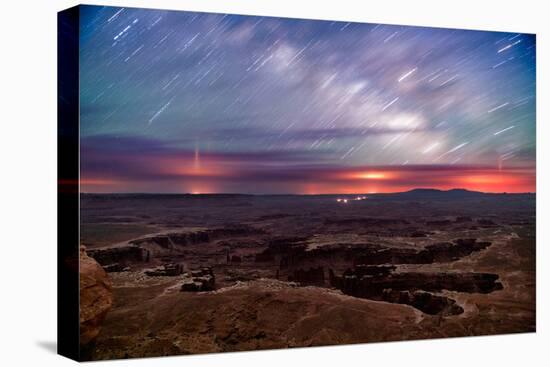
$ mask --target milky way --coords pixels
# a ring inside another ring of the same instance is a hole
[[[525,34],[215,14],[107,7],[83,6],[81,10],[80,52],[81,172],[83,190],[99,192],[173,192],[328,193],[398,191],[416,187],[465,188],[486,191],[535,191],[535,36]]]

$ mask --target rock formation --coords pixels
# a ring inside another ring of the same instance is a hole
[[[212,241],[212,240],[220,238],[240,236],[247,236],[255,234],[263,234],[264,231],[248,226],[242,225],[240,226],[229,226],[205,230],[188,231],[178,232],[173,232],[151,235],[129,241],[130,244],[137,246],[156,245],[165,249],[173,249],[179,247]]]
[[[332,285],[340,289],[347,294],[368,298],[381,294],[384,289],[403,290],[420,290],[437,292],[444,290],[473,293],[489,293],[493,291],[502,289],[502,284],[496,280],[500,277],[496,274],[486,273],[451,273],[443,272],[439,273],[427,272],[407,272],[401,273],[392,272],[388,274],[381,273],[377,275],[367,274],[363,273],[360,268],[345,271],[341,277],[334,277]]]
[[[177,276],[182,274],[184,269],[183,264],[177,263],[168,263],[167,264],[163,264],[163,265],[152,269],[148,269],[144,271],[146,275],[151,276]]]
[[[354,264],[367,264],[371,265],[382,264],[428,264],[436,262],[452,262],[476,252],[484,249],[492,244],[489,242],[477,242],[477,239],[458,239],[453,243],[449,242],[445,242],[429,245],[419,251],[414,249],[400,248],[385,248],[375,249],[364,255],[359,256],[354,259]]]
[[[112,295],[112,284],[107,274],[101,266],[92,258],[87,255],[85,247],[82,246],[80,252],[80,343],[83,348],[92,343],[99,334],[101,324],[111,307],[113,302]]]
[[[131,246],[123,246],[89,250],[88,255],[96,260],[100,264],[103,266],[112,265],[117,263],[121,265],[121,269],[126,266],[122,264],[129,264],[137,262],[148,262],[150,258],[150,254],[148,250],[135,246],[129,245]]]
[[[339,277],[334,275],[333,271],[329,271],[329,279],[332,286],[339,289],[345,294],[357,297],[410,305],[426,313],[433,314],[458,314],[464,312],[459,306],[455,305],[455,301],[446,297],[434,295],[428,292],[439,292],[444,290],[473,293],[489,293],[503,288],[502,284],[496,280],[500,277],[496,274],[487,273],[405,272],[394,272],[395,266],[366,266],[362,265],[347,270]]]
[[[457,305],[455,300],[447,297],[435,295],[431,293],[422,291],[397,291],[390,289],[383,290],[382,300],[392,303],[406,304],[416,308],[427,314],[434,315],[439,314],[443,316],[448,316],[461,314],[465,311],[461,306]]]
[[[189,272],[184,274],[184,279],[181,286],[181,291],[198,292],[206,291],[210,291],[215,289],[215,277],[212,268],[202,268],[202,269]]]
[[[272,240],[264,250],[255,256],[255,262],[271,262],[278,261],[281,269],[294,268],[300,268],[309,263],[313,263],[319,260],[327,260],[332,261],[337,260],[347,262],[354,265],[405,264],[428,264],[436,262],[452,262],[488,247],[491,243],[478,241],[472,238],[464,239],[458,239],[454,242],[445,242],[429,245],[422,249],[387,247],[381,245],[370,243],[353,244],[339,243],[309,249],[306,242],[307,238],[290,237]]]

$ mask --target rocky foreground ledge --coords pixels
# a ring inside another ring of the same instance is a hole
[[[88,350],[92,348],[100,331],[100,326],[113,304],[112,282],[105,271],[97,261],[87,255],[86,248],[81,245],[80,252],[80,343],[83,354]]]

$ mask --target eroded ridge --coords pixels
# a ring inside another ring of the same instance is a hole
[[[458,315],[464,311],[452,298],[433,294],[444,290],[451,291],[473,293],[489,293],[503,288],[502,284],[496,280],[500,277],[496,274],[486,273],[419,272],[395,272],[395,266],[370,266],[360,265],[346,271],[340,276],[336,276],[331,270],[329,274],[330,284],[339,289],[345,294],[357,297],[410,305],[428,314]]]
[[[218,287],[228,286],[232,281],[257,279],[261,276],[253,272],[243,273],[237,269],[260,263],[266,263],[275,270],[268,273],[268,277],[295,282],[299,285],[337,288],[345,294],[355,297],[410,305],[428,314],[457,315],[464,311],[452,298],[436,293],[446,291],[477,293],[489,293],[503,288],[498,275],[488,273],[433,272],[405,272],[396,270],[396,266],[408,264],[428,264],[453,262],[489,247],[491,242],[467,238],[457,239],[451,242],[439,242],[419,248],[390,247],[373,243],[337,243],[311,248],[312,237],[308,236],[280,237],[267,237],[265,249],[253,255],[242,256],[230,253],[231,248],[250,245],[248,238],[259,235],[266,235],[265,231],[247,226],[231,226],[207,230],[175,231],[150,235],[128,241],[127,245],[89,251],[91,255],[109,272],[129,271],[131,265],[153,263],[158,267],[145,269],[144,274],[150,276],[181,276],[186,268],[183,262],[163,262],[169,253],[175,258],[177,253],[184,259],[188,246],[213,244],[225,248],[225,280],[230,283],[222,283]],[[196,280],[184,278],[181,288],[186,290],[209,291],[216,289],[215,282],[204,282],[207,286],[198,285]],[[214,278],[214,270],[210,269],[208,275]],[[189,272],[199,271],[188,267]],[[376,223],[388,224],[384,221]]]

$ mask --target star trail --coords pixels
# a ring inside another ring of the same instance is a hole
[[[152,192],[305,194],[395,192],[419,187],[462,188],[491,192],[535,192],[535,65],[536,53],[535,36],[527,34],[219,14],[92,6],[81,6],[80,33],[81,188],[86,192]]]

